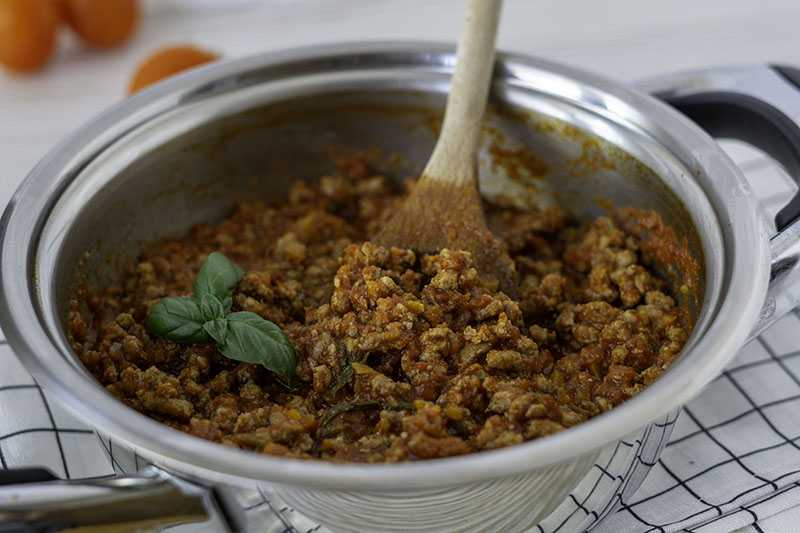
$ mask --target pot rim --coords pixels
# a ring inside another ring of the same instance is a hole
[[[164,426],[116,401],[98,384],[89,387],[73,362],[60,349],[58,334],[44,322],[37,259],[40,230],[58,198],[86,162],[126,133],[158,115],[250,71],[277,64],[368,55],[388,57],[399,54],[451,54],[455,47],[439,43],[401,42],[362,42],[313,46],[268,53],[211,64],[158,84],[106,110],[57,145],[28,175],[7,206],[0,223],[0,322],[12,348],[39,383],[79,416],[148,459],[186,473],[211,480],[238,483],[256,481],[345,490],[377,490],[408,489],[465,483],[522,473],[588,453],[641,428],[688,400],[716,375],[744,343],[758,315],[767,287],[770,255],[766,227],[756,201],[737,167],[708,135],[687,118],[653,98],[598,75],[523,55],[498,53],[497,62],[513,72],[529,69],[579,81],[611,97],[607,103],[611,112],[616,98],[657,118],[658,130],[691,147],[692,154],[717,172],[714,186],[723,192],[725,202],[738,216],[719,221],[732,249],[727,288],[716,315],[699,341],[646,390],[610,411],[560,433],[502,449],[449,458],[397,464],[343,464],[274,457],[228,448]]]

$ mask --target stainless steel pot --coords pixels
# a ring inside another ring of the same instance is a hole
[[[747,340],[798,303],[796,251],[800,229],[795,206],[779,220],[779,233],[770,239],[768,227],[743,176],[712,138],[687,118],[657,99],[604,78],[533,58],[499,54],[481,162],[483,194],[525,204],[530,185],[545,189],[581,218],[601,214],[611,205],[653,208],[682,234],[702,263],[702,305],[695,310],[696,326],[679,359],[651,387],[618,408],[559,434],[505,449],[462,457],[395,465],[340,465],[263,456],[220,446],[165,427],[115,401],[84,369],[66,341],[64,321],[76,268],[87,274],[91,286],[112,278],[147,240],[182,234],[195,223],[219,221],[237,197],[280,194],[293,179],[311,179],[330,169],[330,152],[369,148],[377,168],[395,179],[419,171],[432,147],[454,60],[451,47],[427,44],[373,43],[309,48],[219,63],[175,78],[118,104],[64,140],[31,172],[12,199],[0,222],[0,321],[12,347],[41,384],[83,420],[154,464],[195,480],[238,486],[269,485],[300,511],[335,528],[353,530],[441,531],[523,529],[542,521],[579,482],[605,449],[677,408],[717,374]],[[797,171],[800,129],[779,108],[800,109],[792,71],[759,67],[652,81],[647,85],[714,128],[748,112],[763,123],[761,133],[752,138]],[[494,172],[489,145],[495,143],[509,149],[530,148],[548,162],[546,181],[512,172]],[[733,114],[707,111],[719,103],[739,106]],[[727,131],[738,136],[754,132],[747,126]],[[388,164],[389,154],[399,155],[403,164]],[[755,104],[748,92],[773,104]],[[590,158],[602,165],[575,165]],[[728,83],[721,96],[715,84]]]

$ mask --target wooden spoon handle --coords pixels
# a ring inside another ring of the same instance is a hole
[[[502,0],[468,0],[465,17],[457,45],[456,62],[452,79],[452,86],[448,97],[441,131],[433,153],[423,172],[424,176],[435,181],[456,185],[466,185],[476,180],[475,173],[477,146],[480,136],[480,127],[484,113],[494,65],[495,43]]]

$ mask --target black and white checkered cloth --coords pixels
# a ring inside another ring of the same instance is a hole
[[[566,500],[537,529],[542,533],[590,531],[598,533],[634,532],[638,533],[690,531],[700,533],[736,532],[781,533],[800,529],[800,314],[797,309],[741,351],[722,374],[678,414],[674,412],[650,426],[645,432],[626,439],[602,452],[593,469]],[[60,477],[70,479],[110,476],[136,469],[139,463],[122,460],[112,441],[99,439],[91,429],[64,411],[56,400],[39,388],[0,335],[0,464],[4,468],[44,466]],[[279,497],[262,491],[242,491],[239,500],[259,532],[282,533],[325,531],[322,527],[284,505]],[[752,182],[759,181],[757,190],[767,213],[774,213],[796,187],[767,159],[738,146],[727,146]],[[173,528],[182,531],[202,531],[196,524],[189,529]],[[643,483],[634,491],[639,479],[645,476]]]

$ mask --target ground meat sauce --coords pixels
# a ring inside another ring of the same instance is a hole
[[[448,249],[432,256],[379,247],[365,241],[401,200],[384,177],[373,175],[361,158],[340,161],[338,174],[321,178],[315,186],[296,182],[288,198],[272,204],[255,201],[238,204],[231,216],[214,227],[198,225],[184,239],[157,242],[148,246],[120,283],[92,293],[80,278],[67,323],[72,346],[91,373],[119,400],[162,423],[205,439],[273,455],[341,461],[390,462],[451,456],[504,447],[558,432],[617,406],[647,387],[672,362],[688,337],[689,320],[670,294],[668,282],[656,277],[651,259],[680,250],[673,232],[650,230],[664,226],[655,214],[627,211],[620,223],[604,216],[581,226],[571,225],[561,208],[524,213],[487,206],[490,225],[507,247],[518,271],[517,302],[481,282],[468,253]],[[250,311],[281,326],[298,351],[297,388],[292,394],[278,377],[259,366],[227,359],[211,344],[180,345],[151,335],[145,325],[149,309],[160,297],[190,295],[199,268],[211,251],[220,251],[247,270],[233,297],[233,311]]]

